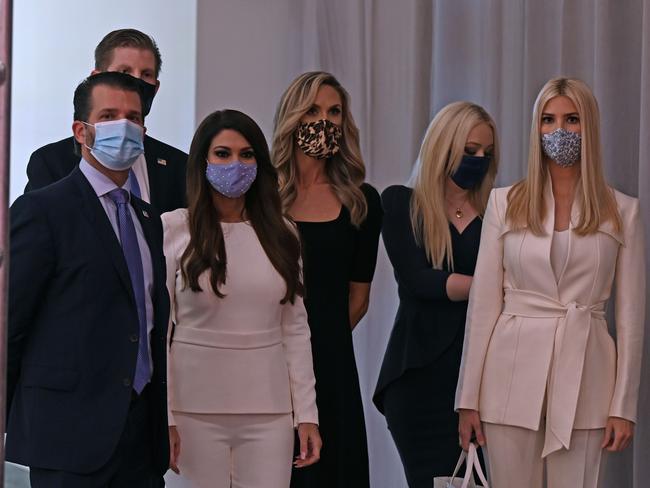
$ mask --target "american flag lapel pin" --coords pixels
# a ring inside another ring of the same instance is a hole
[[[166,159],[158,158],[157,157],[157,162],[159,165],[166,166],[167,164],[167,163]]]

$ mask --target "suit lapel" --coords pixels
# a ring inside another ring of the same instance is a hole
[[[152,218],[151,210],[139,199],[131,194],[131,203],[142,228],[145,239],[149,248],[152,264],[151,262],[153,273],[154,289],[156,289],[157,285],[162,282],[160,274],[158,258],[160,253],[156,252],[161,246],[160,239],[157,237]],[[156,293],[154,293],[153,299],[155,299]]]
[[[72,176],[79,190],[80,206],[91,227],[95,232],[101,245],[105,248],[110,259],[113,264],[120,279],[127,291],[133,305],[135,306],[135,299],[130,277],[122,249],[118,239],[108,218],[105,211],[92,187],[78,167],[72,171]]]
[[[151,216],[150,211],[140,199],[131,195],[131,203],[135,211],[137,217],[142,227],[144,235],[150,250],[152,257],[158,254],[153,251],[157,246],[160,246],[159,240],[156,235]]]

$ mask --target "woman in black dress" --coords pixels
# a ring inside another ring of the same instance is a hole
[[[286,211],[296,222],[303,242],[305,299],[311,335],[321,436],[323,440],[320,462],[312,466],[293,470],[291,488],[369,488],[368,456],[364,417],[351,333],[367,310],[371,283],[374,274],[382,215],[380,198],[376,190],[364,182],[365,170],[359,147],[359,134],[349,109],[348,93],[330,73],[310,72],[299,76],[284,93],[276,113],[272,152],[273,162],[278,171],[281,197]]]
[[[403,463],[409,488],[431,487],[435,476],[450,475],[459,456],[458,417],[454,410],[454,398],[462,350],[467,301],[477,258],[481,229],[481,220],[496,173],[498,161],[498,149],[495,123],[482,107],[466,102],[455,102],[442,109],[430,124],[421,147],[418,167],[413,179],[413,188],[392,185],[383,192],[382,201],[385,213],[382,235],[397,280],[400,303],[373,400],[378,409],[384,414]]]

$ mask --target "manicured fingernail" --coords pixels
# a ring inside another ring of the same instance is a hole
[[[301,460],[305,460],[306,458],[306,454],[305,452],[301,452],[300,456]]]

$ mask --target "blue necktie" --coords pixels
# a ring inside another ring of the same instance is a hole
[[[128,179],[130,183],[131,191],[136,197],[141,198],[142,198],[140,185],[132,168],[129,170],[129,174]]]
[[[139,394],[150,380],[151,376],[151,370],[149,360],[149,345],[147,329],[144,278],[142,260],[138,244],[136,232],[129,208],[129,195],[127,191],[121,188],[116,188],[108,194],[117,207],[117,219],[121,245],[128,269],[136,302],[139,322],[139,343],[135,375],[133,386],[134,390]]]

